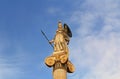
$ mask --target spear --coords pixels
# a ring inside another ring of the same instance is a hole
[[[45,38],[48,42],[52,47],[54,49],[53,45],[50,43],[49,42],[49,40],[43,31],[41,29],[41,32]]]

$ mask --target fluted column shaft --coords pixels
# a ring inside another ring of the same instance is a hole
[[[54,66],[53,67],[53,79],[67,79],[67,70],[66,67],[67,69],[66,64],[62,64],[61,62],[56,62]]]

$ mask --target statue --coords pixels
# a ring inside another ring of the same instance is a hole
[[[50,43],[54,43],[54,50],[53,54],[57,54],[58,53],[63,52],[67,54],[69,53],[68,48],[67,44],[68,46],[69,42],[70,39],[68,38],[70,38],[67,33],[67,28],[63,28],[62,25],[62,24],[60,21],[58,24],[58,28],[56,32],[56,34],[53,40],[50,41]]]
[[[75,69],[73,65],[69,60],[69,51],[68,47],[71,36],[72,38],[72,33],[70,29],[67,24],[64,24],[64,28],[62,27],[62,23],[60,22],[58,22],[58,30],[57,28],[56,33],[53,39],[50,41],[49,42],[51,45],[53,42],[54,48],[54,50],[51,56],[47,57],[45,60],[45,64],[49,67],[53,67],[54,79],[56,79],[56,75],[58,74],[54,73],[56,71],[54,70],[60,69],[61,69],[61,68],[65,70],[65,72],[67,72],[71,73],[74,72]],[[67,73],[63,74],[65,75]],[[60,79],[62,78],[57,78]],[[64,79],[63,77],[62,79]]]

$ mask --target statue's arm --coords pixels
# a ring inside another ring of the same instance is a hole
[[[54,41],[56,34],[53,39],[49,41],[50,44],[54,43]]]
[[[66,34],[68,33],[64,33],[64,37],[66,42],[67,42],[67,46],[69,43],[70,39],[68,35]]]
[[[49,42],[51,45],[54,41],[55,40],[50,40]]]
[[[66,40],[68,46],[70,39],[68,38],[64,39]]]

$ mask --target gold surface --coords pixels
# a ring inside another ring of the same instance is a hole
[[[56,79],[66,79],[67,77],[67,71],[68,73],[72,73],[76,70],[75,69],[73,65],[69,60],[69,53],[68,44],[70,39],[69,37],[62,26],[62,24],[60,21],[58,24],[58,28],[55,35],[53,40],[52,40],[49,42],[54,44],[54,49],[53,54],[45,59],[45,64],[49,67],[53,67],[53,78]]]

